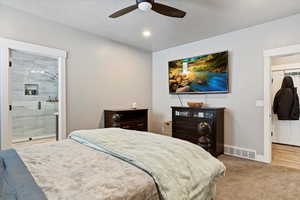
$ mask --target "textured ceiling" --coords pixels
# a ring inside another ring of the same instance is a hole
[[[166,17],[153,12],[145,12],[138,10],[117,19],[111,19],[107,16],[120,9],[126,7],[135,3],[135,0],[0,0],[2,4],[60,23],[88,32],[102,36],[147,50],[152,51],[156,51],[222,34],[228,32],[240,29],[295,14],[300,12],[300,0],[195,0],[156,0],[158,2],[179,8],[187,12],[187,16],[183,19],[179,19]],[[146,29],[152,31],[152,36],[146,39],[142,35],[142,31]]]

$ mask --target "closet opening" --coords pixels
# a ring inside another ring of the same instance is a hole
[[[273,121],[274,115],[272,105],[273,107],[274,99],[273,84],[276,80],[272,82],[272,77],[278,75],[279,77],[280,73],[273,73],[272,69],[276,69],[275,65],[276,66],[284,65],[285,68],[288,64],[290,67],[287,73],[294,72],[290,70],[297,70],[300,62],[296,59],[298,59],[300,52],[300,45],[292,45],[290,46],[282,47],[268,50],[264,50],[263,54],[264,58],[264,117],[264,127],[263,138],[264,154],[261,160],[263,162],[272,163],[272,158],[273,134]],[[285,146],[286,148],[289,144],[284,144]],[[292,64],[295,68],[293,69],[291,67]],[[279,86],[276,86],[278,90]],[[293,147],[295,146],[290,145],[289,146]],[[274,83],[275,88],[276,83]],[[283,74],[284,77],[284,71]],[[281,75],[282,77],[282,72]]]
[[[300,131],[299,108],[300,79],[300,78],[300,53],[296,54],[271,57],[272,85],[271,91],[272,93],[272,127],[271,125],[272,133],[272,164],[275,165],[283,166],[300,169]]]

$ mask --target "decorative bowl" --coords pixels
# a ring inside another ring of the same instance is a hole
[[[200,108],[202,107],[204,103],[202,102],[187,102],[187,104],[189,107],[193,107]]]

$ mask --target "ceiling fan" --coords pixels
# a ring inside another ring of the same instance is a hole
[[[180,10],[166,5],[154,2],[154,0],[136,0],[136,4],[120,10],[109,16],[111,18],[116,18],[126,14],[133,11],[137,9],[139,9],[143,11],[147,11],[151,9],[156,12],[163,15],[171,17],[182,18],[186,15],[186,12]]]

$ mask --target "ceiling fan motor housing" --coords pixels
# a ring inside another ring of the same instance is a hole
[[[153,2],[154,4],[154,0],[136,0],[137,4],[139,9],[143,11],[147,11],[151,9],[152,7]]]

